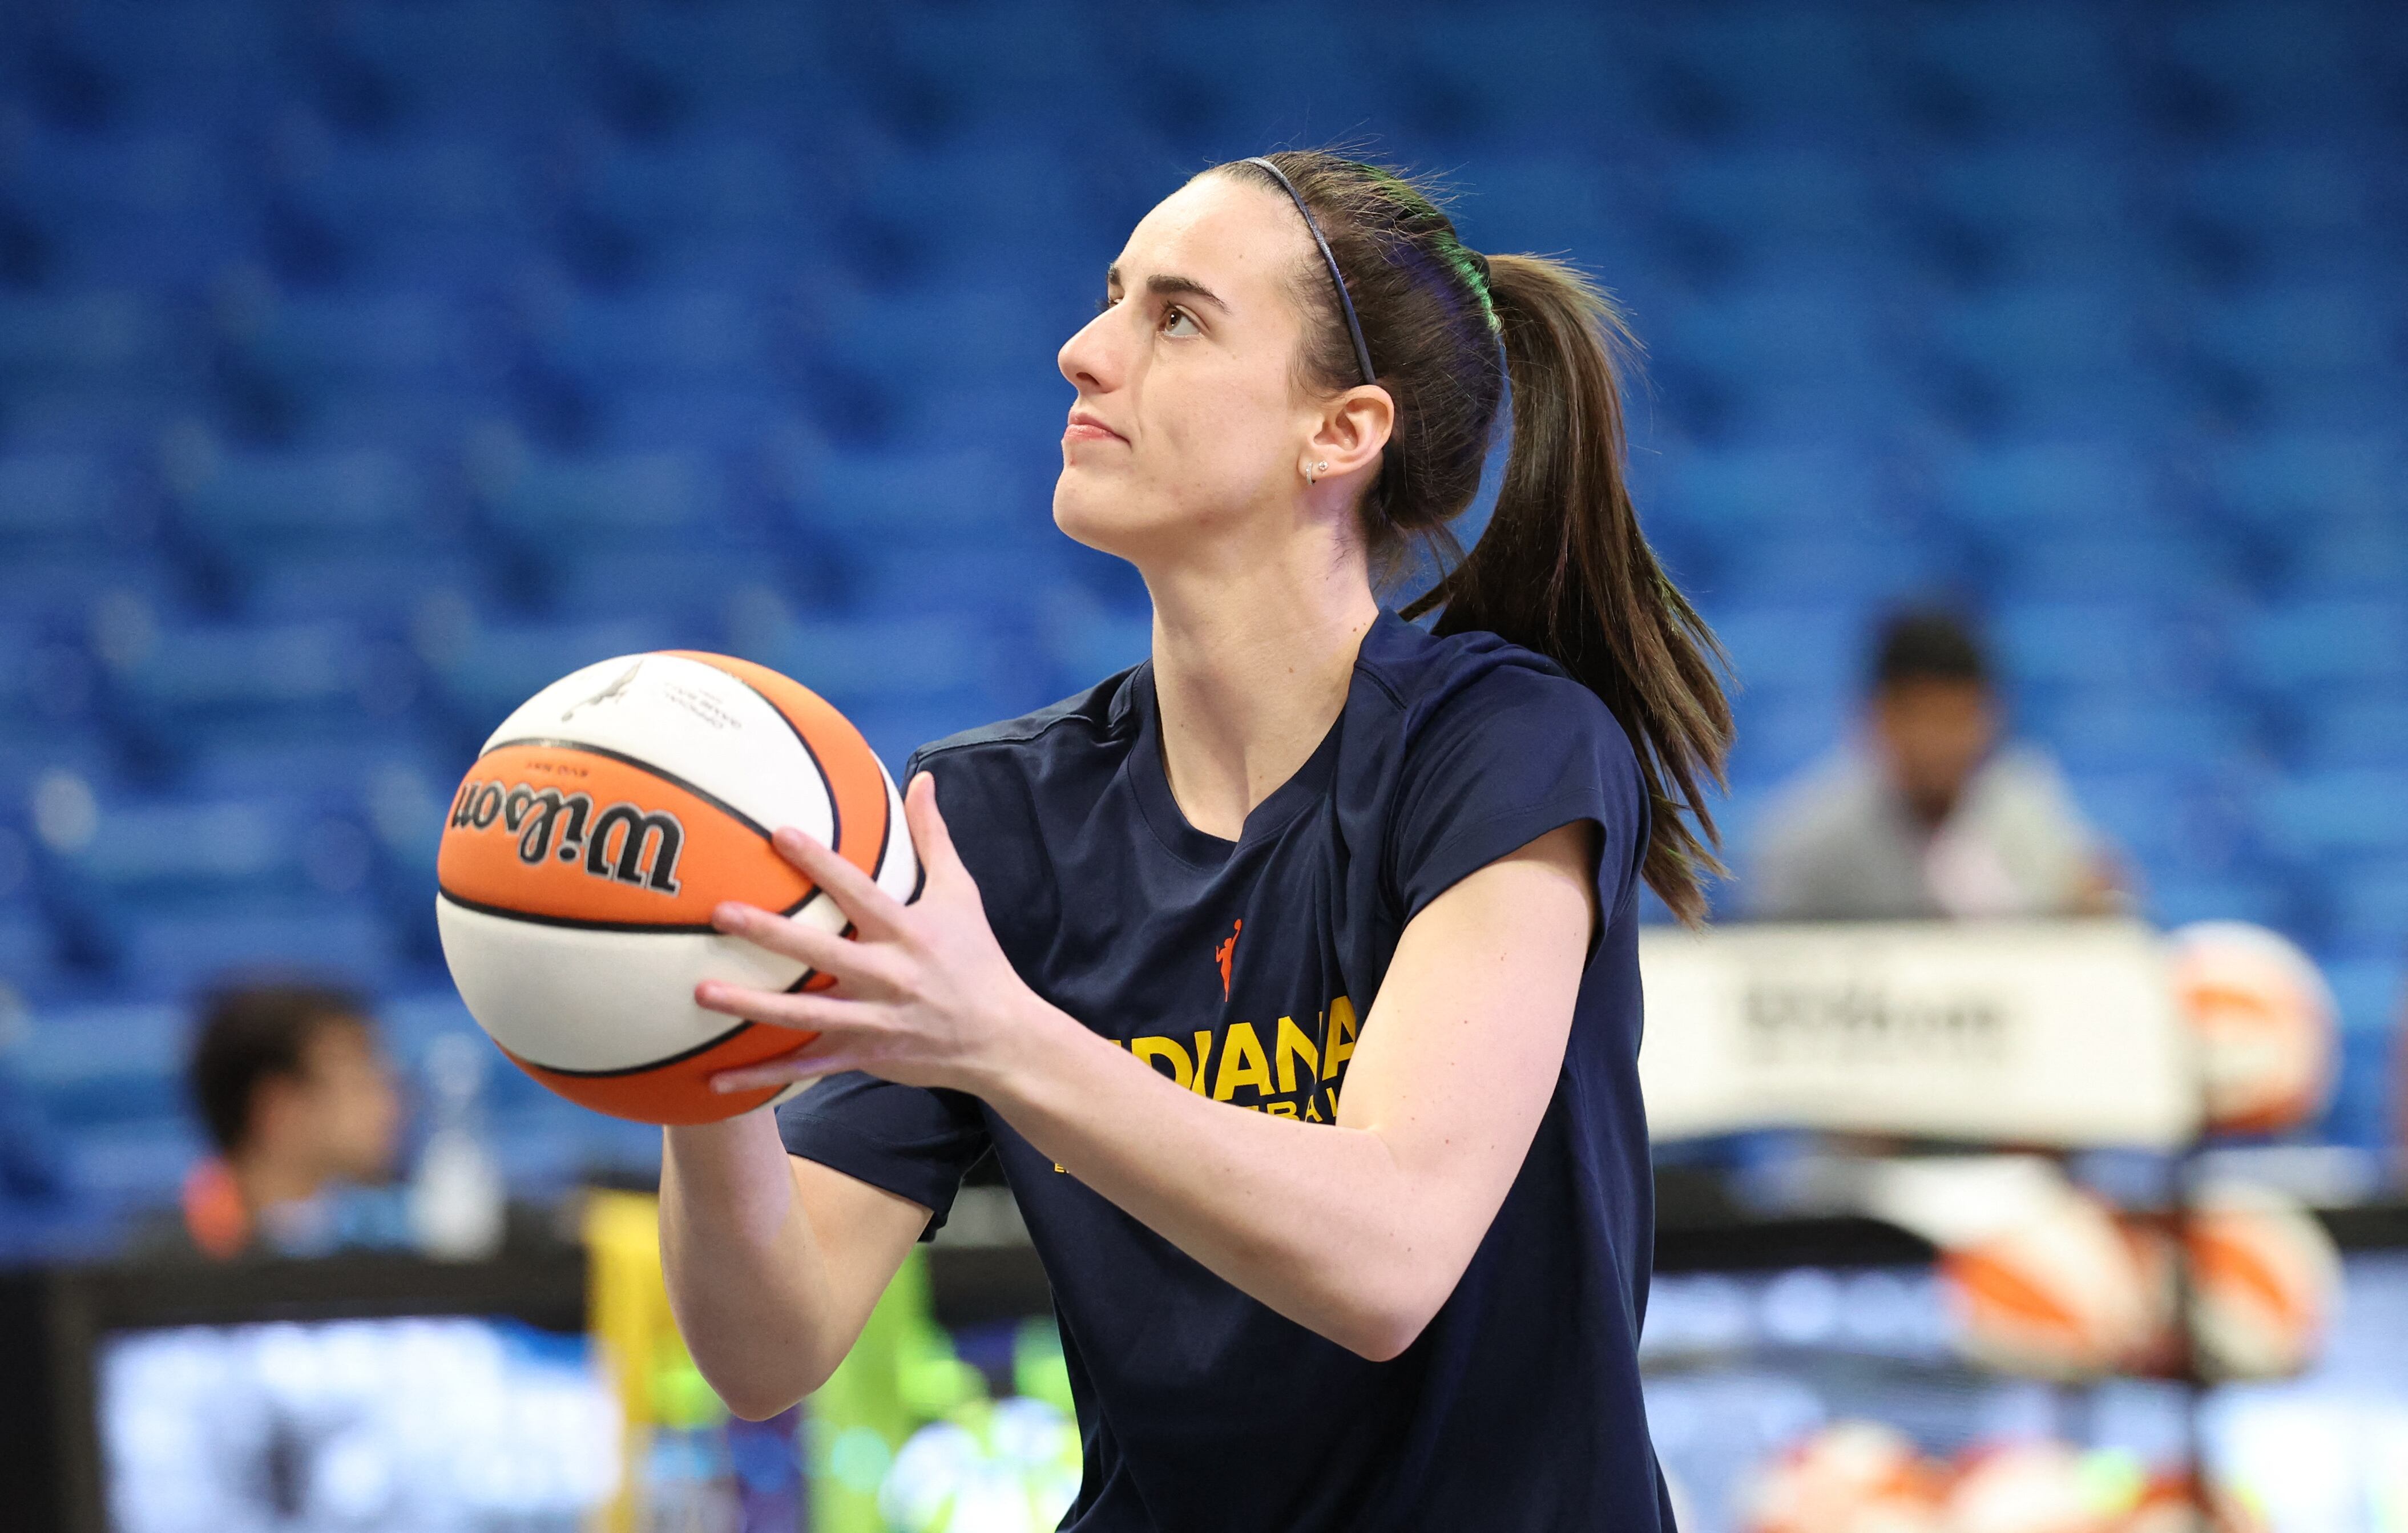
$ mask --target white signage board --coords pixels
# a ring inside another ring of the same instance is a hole
[[[1741,925],[1701,933],[1650,927],[1640,938],[1647,1018],[1640,1067],[1653,1137],[1672,1139],[1753,1128],[1792,1126],[2059,1146],[2177,1147],[2197,1132],[2200,1094],[2187,1035],[2176,1015],[2162,938],[2138,922],[2104,921],[2057,924]]]

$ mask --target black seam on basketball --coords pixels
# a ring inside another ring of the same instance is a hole
[[[831,816],[831,833],[828,844],[830,850],[840,853],[844,829],[842,810],[833,782],[812,744],[797,724],[770,697],[744,677],[733,671],[721,670],[721,674],[726,676],[753,692],[790,730],[810,759],[824,788]]]
[[[786,987],[784,993],[789,995],[801,994],[811,981],[819,976],[822,971],[807,967],[803,972],[793,983]],[[844,939],[853,939],[857,934],[857,926],[849,919],[838,935]]]
[[[595,754],[638,769],[693,795],[733,819],[766,841],[771,839],[771,831],[709,791],[641,759],[614,750],[580,741],[548,738],[519,738],[493,744],[483,754],[490,755],[494,751],[521,746],[565,750]]]
[[[717,929],[708,924],[657,924],[550,915],[494,905],[460,895],[438,884],[438,897],[466,910],[508,920],[565,928],[649,934],[713,934]]]
[[[498,918],[563,928],[646,934],[721,935],[717,927],[708,923],[667,924],[605,920],[546,914],[494,905],[457,895],[438,882],[438,897],[461,908]],[[824,891],[815,886],[800,899],[777,913],[791,919]]]
[[[546,1065],[523,1055],[517,1056],[530,1066],[550,1074],[577,1079],[603,1079],[632,1076],[669,1067],[706,1053],[747,1032],[757,1024],[749,1021],[741,1021],[729,1030],[700,1044],[669,1056],[637,1065],[601,1069],[576,1069]]]

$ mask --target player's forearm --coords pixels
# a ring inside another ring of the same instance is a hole
[[[1392,1357],[1417,1335],[1459,1276],[1462,1264],[1443,1232],[1444,1214],[1403,1171],[1378,1133],[1245,1111],[1186,1091],[1049,1006],[1024,1034],[1027,1043],[978,1093],[1039,1152],[1235,1286],[1308,1328],[1369,1357]]]
[[[665,1133],[660,1213],[662,1261],[673,1311],[695,1364],[732,1410],[748,1416],[770,1415],[817,1387],[833,1363],[823,1332],[828,1309],[826,1265],[800,1200],[771,1116],[755,1111],[721,1124],[668,1128]]]

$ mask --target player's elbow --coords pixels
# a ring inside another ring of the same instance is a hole
[[[1347,1306],[1341,1325],[1330,1339],[1371,1362],[1391,1362],[1408,1350],[1429,1325],[1453,1287],[1457,1273],[1440,1282],[1436,1276],[1385,1284],[1365,1284],[1353,1290],[1357,1298]]]
[[[832,1372],[834,1365],[795,1358],[778,1359],[753,1357],[736,1367],[696,1355],[695,1367],[731,1414],[748,1422],[761,1422],[782,1412],[817,1391]]]
[[[1417,1306],[1388,1306],[1349,1316],[1343,1335],[1333,1337],[1341,1346],[1370,1362],[1386,1363],[1402,1355],[1419,1339],[1434,1316],[1435,1309]]]

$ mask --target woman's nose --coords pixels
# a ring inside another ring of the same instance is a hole
[[[1087,322],[1064,343],[1057,353],[1057,366],[1067,380],[1082,390],[1109,388],[1111,372],[1106,322],[1113,311],[1109,308]]]

